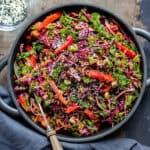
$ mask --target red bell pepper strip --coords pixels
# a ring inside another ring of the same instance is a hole
[[[18,101],[24,109],[28,112],[29,110],[28,104],[23,95],[21,94],[17,97],[18,99]]]
[[[98,119],[97,118],[94,113],[89,110],[90,109],[85,109],[84,112],[90,119],[94,120]]]
[[[50,49],[44,49],[45,54],[48,55],[50,53]]]
[[[35,67],[36,65],[36,55],[32,54],[30,57],[30,63],[32,67]]]
[[[33,67],[37,66],[36,65],[36,56],[37,55],[34,54],[30,55],[30,65]],[[27,50],[25,51],[31,51],[32,49],[32,47],[28,45],[27,45],[25,49]]]
[[[106,85],[106,87],[105,85],[102,91],[105,93],[110,91],[111,87],[110,85]]]
[[[67,41],[61,46],[57,49],[55,50],[54,54],[57,55],[63,51],[64,50],[68,48],[68,46],[72,45],[73,41],[73,37],[72,36],[68,36],[67,39]]]
[[[45,18],[42,22],[38,22],[33,25],[33,30],[39,31],[42,30],[42,29],[47,27],[47,25],[53,22],[59,18],[61,18],[59,17],[63,14],[61,12],[57,12],[55,13],[50,15]]]
[[[57,12],[46,17],[41,24],[40,30],[41,29],[46,28],[48,24],[49,24],[55,21],[59,18],[60,18],[60,17],[62,14],[62,12],[58,12],[60,11]]]
[[[120,30],[118,29],[120,28],[116,25],[110,25],[110,29],[115,32],[116,31]]]
[[[79,108],[80,108],[80,106],[75,104],[73,105],[68,107],[65,111],[65,113],[67,113],[68,114],[73,112]]]
[[[57,87],[54,81],[52,80],[51,79],[50,83],[49,83],[51,88],[58,97],[58,98],[60,101],[61,102],[65,105],[67,105],[67,102],[63,96],[63,92],[57,88]]]
[[[123,52],[128,56],[131,58],[134,58],[136,55],[136,53],[125,46],[117,42],[115,42],[116,47]]]
[[[25,105],[26,102],[25,101],[24,96],[20,94],[18,97],[18,100],[21,105]]]
[[[28,51],[32,50],[32,47],[29,45],[28,44],[25,48],[26,51]]]
[[[110,82],[114,81],[114,78],[109,74],[104,74],[97,70],[92,70],[88,71],[87,75],[91,78],[96,79],[100,80],[98,81],[103,81]]]

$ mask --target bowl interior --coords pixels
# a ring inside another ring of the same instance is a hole
[[[105,9],[95,5],[86,3],[82,4],[78,3],[80,4],[67,4],[55,7],[55,8],[50,9],[46,12],[45,12],[28,23],[28,24],[23,30],[18,37],[12,49],[9,65],[9,70],[8,77],[10,80],[10,91],[13,98],[13,100],[19,111],[27,122],[36,129],[43,134],[45,134],[45,129],[44,129],[38,125],[35,124],[26,113],[19,105],[17,101],[16,97],[13,91],[14,84],[13,79],[13,64],[15,60],[16,55],[19,49],[19,44],[23,42],[24,41],[24,37],[29,26],[40,20],[41,20],[51,13],[52,13],[58,10],[63,10],[67,11],[67,12],[80,10],[82,8],[88,8],[86,9],[90,12],[99,12],[99,13],[111,18],[112,18],[117,21],[119,25],[123,28],[124,32],[128,34],[133,40],[138,48],[140,53],[141,54],[143,59],[142,60],[141,68],[143,72],[144,77],[143,78],[143,86],[141,90],[140,94],[133,107],[131,111],[125,119],[118,124],[113,127],[114,128],[109,127],[105,127],[100,131],[96,134],[92,136],[84,137],[74,137],[69,135],[63,134],[58,134],[58,137],[62,140],[72,142],[86,142],[98,139],[99,138],[105,137],[106,135],[110,134],[118,129],[132,116],[136,109],[142,97],[143,93],[145,89],[145,81],[146,77],[145,68],[145,57],[141,48],[138,41],[137,40],[135,35],[127,24],[111,12]]]

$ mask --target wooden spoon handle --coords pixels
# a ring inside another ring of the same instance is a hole
[[[63,150],[63,148],[61,144],[58,139],[57,139],[55,130],[49,130],[48,128],[47,132],[47,136],[51,142],[52,148],[54,150]]]

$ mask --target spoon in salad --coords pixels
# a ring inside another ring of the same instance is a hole
[[[40,103],[38,102],[36,103],[38,104],[42,117],[43,115],[43,118],[46,124],[46,129],[47,127],[46,132],[47,136],[49,139],[51,143],[52,147],[53,150],[63,150],[63,148],[61,144],[57,138],[56,133],[56,131],[52,129],[48,123],[46,116]]]

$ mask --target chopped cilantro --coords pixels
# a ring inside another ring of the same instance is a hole
[[[52,74],[53,79],[57,80],[60,74],[64,69],[64,67],[62,66],[58,66],[58,67],[53,69]]]

